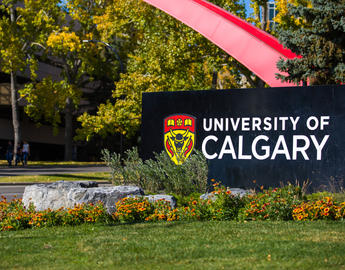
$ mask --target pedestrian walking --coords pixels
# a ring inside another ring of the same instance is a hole
[[[6,152],[6,159],[8,163],[9,167],[10,166],[12,165],[13,155],[13,145],[11,141],[8,141],[8,144]]]
[[[30,147],[27,141],[25,141],[23,142],[22,153],[22,161],[24,166],[27,165],[28,158],[30,154]]]
[[[15,166],[17,166],[19,162],[20,163],[22,160],[22,148],[20,144],[19,144],[17,148],[17,150],[15,160]]]

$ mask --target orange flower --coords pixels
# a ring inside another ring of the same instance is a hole
[[[194,205],[198,204],[197,203],[197,201],[195,200],[191,203]]]

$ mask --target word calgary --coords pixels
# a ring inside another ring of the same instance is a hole
[[[330,116],[320,116],[322,117],[311,116],[302,121],[300,117],[267,117],[263,118],[257,117],[219,118],[203,118],[203,129],[205,134],[212,133],[202,138],[202,152],[207,159],[222,159],[227,156],[233,159],[246,160],[254,159],[261,160],[269,159],[274,160],[278,157],[282,157],[288,160],[310,160],[311,157],[317,160],[322,160],[322,155],[330,135],[325,133],[330,121]],[[308,131],[307,134],[300,133],[299,130]]]

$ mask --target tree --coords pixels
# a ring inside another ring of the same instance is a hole
[[[0,57],[1,71],[10,74],[11,82],[11,97],[12,119],[14,134],[14,151],[16,152],[22,136],[18,112],[18,95],[17,76],[19,72],[23,71],[29,65],[34,76],[37,65],[36,53],[38,49],[36,45],[41,43],[54,28],[55,22],[58,18],[57,16],[59,8],[59,0],[46,1],[42,0],[27,0],[23,1],[11,0],[2,0],[0,6],[0,11],[2,15],[0,22]]]
[[[47,61],[61,69],[61,80],[55,81],[50,78],[46,78],[39,82],[34,82],[26,86],[20,93],[26,97],[29,104],[26,108],[26,113],[38,122],[42,119],[51,122],[56,130],[61,122],[61,114],[64,114],[65,136],[65,160],[71,160],[72,156],[74,129],[73,124],[73,118],[77,111],[82,95],[82,88],[92,81],[96,78],[107,77],[115,80],[118,73],[118,63],[114,56],[109,57],[104,52],[106,49],[103,45],[91,42],[82,42],[98,39],[99,35],[92,18],[97,15],[102,11],[102,5],[98,5],[98,1],[80,0],[71,0],[64,2],[66,6],[62,6],[61,13],[62,17],[68,16],[69,19],[57,25],[59,30],[52,32],[48,37],[45,43],[46,47]]]
[[[300,7],[306,7],[310,8],[311,6],[311,0],[275,0],[276,7],[277,11],[277,14],[274,20],[278,24],[280,28],[286,29],[289,27],[298,28],[304,23],[302,19],[303,18],[296,18],[292,16],[290,16],[288,8],[289,4],[299,8]]]
[[[77,119],[82,123],[82,128],[78,130],[78,139],[89,139],[96,134],[105,135],[117,132],[130,136],[134,135],[139,128],[141,116],[142,93],[147,92],[225,88],[238,88],[242,86],[243,73],[254,87],[257,82],[252,78],[253,74],[227,54],[198,33],[161,11],[139,0],[119,0],[117,1],[109,1],[102,15],[93,17],[104,40],[121,39],[122,47],[128,58],[127,65],[127,73],[121,75],[121,80],[115,83],[115,89],[113,93],[113,100],[99,106],[97,114],[93,115],[85,113]],[[244,6],[239,1],[221,0],[213,0],[214,3],[241,17],[245,17]]]
[[[249,5],[253,8],[254,14],[254,18],[250,18],[249,16],[249,21],[250,21],[263,30],[267,31],[271,30],[269,29],[269,25],[267,19],[268,10],[267,6],[268,0],[251,0],[251,4]]]
[[[311,0],[309,6],[307,1],[302,5],[288,5],[286,16],[283,19],[293,20],[293,23],[289,23],[282,26],[278,32],[279,38],[283,45],[302,57],[290,60],[280,60],[278,63],[278,69],[286,74],[277,74],[277,77],[285,81],[297,83],[303,82],[313,84],[334,84],[345,83],[345,22],[344,18],[345,0]]]

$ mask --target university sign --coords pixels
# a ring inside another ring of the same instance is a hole
[[[329,126],[330,116],[321,116],[320,118],[313,116],[308,117],[304,123],[300,123],[301,117],[291,117],[284,116],[280,117],[262,117],[212,118],[203,118],[203,131],[210,134],[225,133],[230,134],[240,130],[242,135],[234,136],[226,135],[222,141],[215,135],[209,135],[204,138],[202,144],[202,151],[205,157],[210,160],[215,159],[221,159],[226,155],[230,155],[232,160],[252,160],[250,159],[264,160],[268,159],[275,160],[278,156],[282,156],[285,160],[296,160],[299,158],[306,160],[310,160],[310,152],[316,151],[316,155],[312,157],[317,160],[322,160],[322,152],[328,140],[330,135],[323,135],[320,139],[315,135],[284,135],[285,133],[292,134],[291,131],[297,131],[297,124],[304,125],[309,131],[315,131],[316,129],[325,130]],[[281,133],[276,140],[271,140],[269,136],[261,134],[266,132],[275,131]],[[209,144],[217,144],[221,151],[210,153],[207,149]],[[249,144],[249,152],[245,154],[244,147],[245,140]],[[248,140],[245,139],[246,134],[254,134],[259,134]],[[237,148],[233,147],[237,144]]]
[[[289,182],[311,180],[314,186],[326,185],[332,180],[344,185],[345,169],[345,86],[321,86],[319,87],[300,87],[257,89],[218,90],[157,93],[143,94],[142,151],[143,158],[153,158],[153,152],[165,151],[177,166],[183,164],[195,149],[200,150],[208,161],[210,179],[214,178],[233,187],[247,187],[254,181],[267,186],[276,186],[283,182]]]

